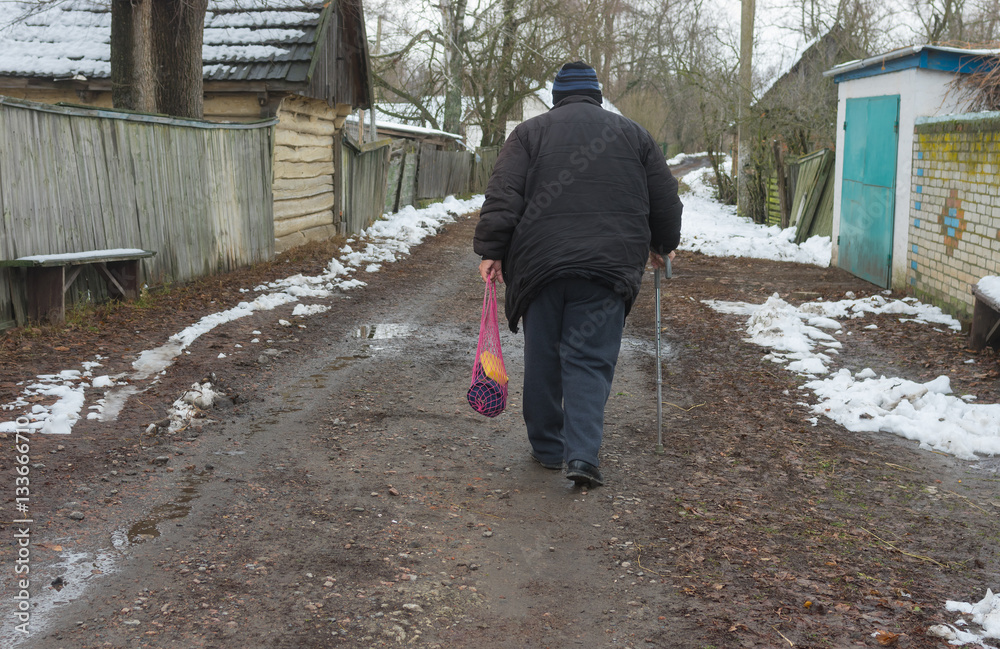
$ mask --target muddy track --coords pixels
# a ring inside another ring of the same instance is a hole
[[[873,631],[891,631],[910,647],[942,647],[923,633],[928,625],[951,619],[943,600],[982,595],[997,567],[997,537],[995,474],[894,438],[848,433],[824,419],[812,427],[796,377],[761,359],[761,350],[743,341],[739,318],[717,314],[700,303],[701,298],[762,301],[775,290],[792,300],[876,289],[837,270],[683,254],[675,264],[676,277],[664,284],[665,454],[655,455],[655,375],[650,276],[630,319],[609,407],[602,467],[609,484],[587,492],[529,460],[520,414],[521,338],[502,335],[513,390],[508,411],[493,421],[474,414],[465,402],[483,292],[469,245],[474,219],[463,219],[401,261],[366,279],[368,287],[332,301],[333,311],[305,320],[306,329],[276,327],[277,313],[259,314],[204,337],[157,391],[122,411],[121,429],[138,429],[187,385],[210,374],[237,399],[197,436],[125,441],[96,427],[80,426],[80,453],[94,449],[121,462],[95,462],[72,478],[94,504],[82,524],[54,517],[42,541],[71,543],[105,574],[72,574],[86,587],[39,619],[45,625],[21,647],[526,647],[817,647],[874,646]],[[887,318],[876,334],[858,327],[854,335],[885,336],[843,360],[914,372],[956,370],[953,381],[974,380],[950,334],[920,332]],[[270,336],[278,356],[263,363],[250,353],[216,360],[217,348],[249,337],[252,329]],[[930,368],[904,360],[912,355],[884,343],[902,335],[918,337],[923,350],[956,357],[954,367]]]

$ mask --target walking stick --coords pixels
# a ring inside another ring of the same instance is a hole
[[[654,450],[655,454],[661,455],[665,453],[662,442],[662,379],[661,356],[661,295],[660,268],[654,268],[655,300],[656,351],[657,404],[657,444]],[[665,263],[665,275],[669,279],[672,274],[671,261],[668,257],[664,257]]]

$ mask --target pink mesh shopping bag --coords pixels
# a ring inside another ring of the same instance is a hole
[[[494,417],[500,414],[506,407],[508,391],[507,385],[508,379],[505,369],[500,344],[495,281],[491,281],[487,283],[484,296],[480,330],[477,351],[473,368],[471,384],[467,396],[469,403],[474,410],[488,417]]]

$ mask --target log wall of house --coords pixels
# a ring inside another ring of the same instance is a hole
[[[237,93],[232,92],[228,93],[205,93],[203,116],[205,120],[221,122],[250,122],[259,120],[271,116],[261,107],[257,93],[251,92]]]
[[[261,106],[261,93],[253,89],[239,91],[205,91],[203,116],[205,120],[217,122],[252,122],[271,117],[267,109]],[[89,106],[97,108],[113,108],[111,91],[95,90],[76,90],[71,88],[59,89],[28,87],[18,88],[4,86],[0,92],[4,96],[51,104],[65,103]]]
[[[20,88],[4,85],[0,94],[14,98],[51,104],[64,103],[77,104],[103,108],[112,108],[111,92],[89,91],[83,91],[79,92],[69,87],[63,89],[27,87]]]
[[[275,245],[277,252],[314,240],[329,238],[339,233],[340,217],[335,189],[335,173],[334,152],[344,122],[352,107],[342,103],[333,108],[322,101],[294,96],[283,99],[278,109],[278,123],[275,136],[273,195],[274,199]]]

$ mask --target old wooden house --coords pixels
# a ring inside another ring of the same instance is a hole
[[[247,0],[236,3],[211,0],[206,14],[203,51],[205,120],[220,122],[246,122],[277,117],[273,156],[273,202],[276,251],[345,231],[347,222],[367,222],[380,214],[346,215],[352,204],[376,204],[380,201],[344,201],[341,182],[344,161],[342,133],[345,118],[354,110],[368,108],[372,103],[371,72],[361,0]],[[0,39],[0,95],[43,102],[111,107],[110,54],[111,3],[97,0],[69,0],[37,8],[30,18],[9,24]],[[387,158],[386,151],[373,151],[373,157]],[[377,176],[379,164],[372,165]]]

